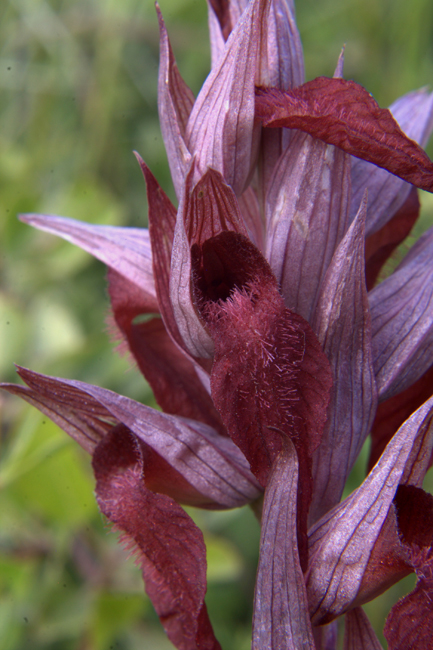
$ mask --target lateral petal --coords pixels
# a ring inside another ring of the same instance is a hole
[[[411,189],[410,184],[364,160],[353,158],[352,163],[352,193],[351,216],[355,215],[365,190],[368,189],[369,207],[366,229],[367,236],[375,233],[387,223],[405,203]],[[425,88],[409,93],[400,98],[388,108],[403,132],[422,147],[425,148],[433,127],[433,93],[429,93]]]
[[[152,254],[152,263],[155,288],[162,318],[166,327],[174,341],[182,345],[182,340],[179,333],[174,315],[169,293],[171,259],[177,211],[141,157],[135,152],[136,157],[144,176],[147,187],[149,231]]]
[[[320,285],[337,247],[347,230],[350,193],[350,157],[337,149],[302,133],[295,133],[289,146],[279,160],[272,176],[266,201],[267,241],[266,255],[280,285],[286,307],[295,311],[310,322],[319,296]]]
[[[290,0],[274,0],[271,4],[268,20],[267,39],[267,65],[268,71],[266,85],[275,86],[282,89],[286,89],[299,86],[304,82],[305,75],[304,68],[303,49],[298,29],[296,24],[294,3]],[[263,76],[261,83],[265,83]]]
[[[56,422],[70,434],[70,430],[63,426],[62,419],[69,422],[69,414],[73,415],[72,424],[77,427],[80,418],[95,424],[97,420],[102,429],[107,421],[112,426],[121,423],[170,465],[195,490],[189,492],[194,496],[193,505],[215,508],[230,508],[242,506],[261,496],[260,487],[249,471],[247,461],[229,438],[221,436],[209,426],[198,422],[165,414],[113,392],[82,382],[51,377],[20,368],[19,373],[31,390],[29,397],[43,404],[48,403],[48,407],[58,415]],[[170,476],[164,491],[177,499],[176,494],[170,493]],[[200,504],[197,500],[197,494],[203,495]]]
[[[194,103],[194,96],[192,92],[183,80],[179,72],[171,47],[163,18],[158,5],[156,7],[158,16],[160,35],[160,57],[158,87],[158,101],[159,119],[172,179],[178,199],[181,195],[184,179],[188,169],[191,157],[184,140],[186,125]]]
[[[345,617],[345,630],[343,646],[343,650],[383,650],[381,645],[367,616],[361,607],[357,607],[347,613]]]
[[[355,604],[360,604],[356,600],[371,553],[390,509],[399,482],[415,484],[428,468],[425,462],[431,454],[433,427],[433,397],[406,421],[392,439],[376,465],[359,488],[337,507],[321,519],[309,532],[310,565],[307,577],[307,591],[310,607],[310,613],[313,624],[327,623],[351,608]]]
[[[188,123],[185,139],[188,149],[197,159],[199,177],[210,167],[221,173],[225,180],[234,190],[236,194],[241,194],[245,188],[256,154],[259,133],[258,126],[254,124],[254,86],[256,75],[256,66],[265,43],[265,17],[269,5],[267,0],[252,0],[231,33],[217,65],[212,69],[197,98]]]
[[[52,215],[30,214],[20,215],[20,220],[39,229],[61,237],[85,250],[114,270],[139,288],[150,310],[156,313],[159,312],[152,270],[152,259],[149,233],[147,229],[92,225],[76,220]]]
[[[209,35],[211,54],[211,68],[216,67],[222,53],[223,53],[226,39],[224,35],[230,33],[231,29],[231,22],[230,13],[228,10],[228,0],[208,0],[208,21]]]
[[[170,298],[176,323],[184,345],[191,355],[198,358],[212,359],[214,348],[213,342],[205,328],[196,311],[191,290],[191,276],[192,270],[190,244],[187,236],[186,227],[189,205],[189,197],[193,190],[193,176],[195,172],[194,162],[193,160],[186,178],[184,189],[178,210],[176,225],[175,229],[171,262],[170,285]]]
[[[123,540],[135,554],[142,571],[146,590],[165,629],[169,638],[178,650],[194,650],[198,647],[208,650],[222,650],[214,635],[208,618],[204,599],[206,591],[206,550],[202,534],[192,520],[178,504],[167,496],[155,493],[146,488],[142,455],[132,435],[126,432],[121,435],[107,435],[96,448],[93,457],[93,467],[96,479],[96,494],[99,507],[103,513],[124,535]]]
[[[424,190],[433,192],[433,163],[419,145],[405,135],[387,109],[381,109],[369,93],[361,86],[352,81],[336,78],[319,77],[295,89],[283,92],[277,89],[257,89],[256,106],[256,113],[265,126],[293,128],[302,130],[317,138],[341,148],[345,152],[381,167]]]
[[[421,377],[432,364],[433,339],[433,229],[432,227],[416,243],[394,273],[372,290],[369,294],[369,298],[372,321],[374,365],[380,400],[384,400],[404,390]]]
[[[364,273],[364,233],[367,205],[365,196],[357,216],[334,255],[324,280],[313,326],[323,350],[331,365],[333,373],[333,384],[329,414],[320,446],[313,456],[314,495],[309,520],[313,522],[339,502],[348,476],[370,430],[374,418],[377,402],[377,394],[371,346],[371,324]]]
[[[309,615],[305,583],[299,560],[296,530],[297,513],[298,463],[295,449],[290,440],[285,440],[282,449],[273,466],[265,494],[261,526],[260,554],[255,589],[252,650],[280,650],[284,648],[299,648],[316,650]]]

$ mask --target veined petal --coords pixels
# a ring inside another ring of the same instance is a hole
[[[149,230],[152,253],[153,274],[158,302],[164,323],[174,341],[182,343],[174,315],[169,293],[171,259],[177,211],[141,157],[136,153],[136,157],[144,175],[147,190]]]
[[[176,225],[175,229],[171,262],[170,287],[170,298],[176,323],[184,345],[192,356],[199,358],[212,359],[214,348],[213,342],[197,313],[194,303],[191,288],[191,274],[192,270],[190,246],[186,230],[190,196],[193,190],[192,185],[192,179],[195,172],[194,160],[186,177],[184,189],[178,210]]]
[[[307,591],[313,625],[326,623],[364,601],[359,601],[359,591],[371,553],[387,517],[399,482],[414,484],[424,475],[428,466],[425,462],[431,451],[433,432],[433,397],[406,421],[392,439],[376,465],[359,488],[337,507],[322,518],[309,533],[310,555],[310,565],[307,577]]]
[[[264,30],[266,22],[265,18],[269,4],[267,0],[252,0],[231,34],[217,65],[211,72],[197,98],[188,123],[185,139],[188,149],[197,158],[198,178],[210,167],[221,173],[227,183],[232,186],[236,194],[241,194],[244,189],[254,161],[258,144],[259,126],[254,124],[254,84],[256,80],[256,67],[261,51],[265,44]]]
[[[183,182],[188,169],[191,157],[184,140],[186,127],[194,102],[194,96],[192,92],[183,80],[179,72],[171,47],[163,19],[158,6],[156,4],[160,33],[160,58],[158,88],[158,106],[161,130],[167,154],[171,174],[177,197],[181,196]]]
[[[302,46],[295,19],[295,12],[294,3],[290,0],[273,0],[270,5],[267,34],[267,56],[262,57],[261,63],[260,84],[277,87],[284,90],[301,85],[305,79],[304,64]],[[273,170],[280,156],[289,144],[291,135],[286,129],[262,129],[259,164],[259,184],[261,195],[265,198],[268,192],[269,184]]]
[[[261,213],[257,195],[250,185],[243,194],[238,199],[239,206],[246,229],[248,233],[248,237],[257,248],[264,254],[265,252],[265,225]]]
[[[259,59],[261,83],[285,89],[297,86],[304,82],[304,66],[302,45],[295,18],[295,8],[293,0],[273,0],[270,6],[267,29],[267,53]],[[236,25],[248,5],[248,0],[230,0],[230,8],[231,24]],[[224,5],[224,0],[220,2]]]
[[[368,618],[362,608],[357,607],[347,613],[345,617],[345,629],[343,650],[383,650],[381,645]]]
[[[125,431],[130,431],[125,426],[117,422],[115,418],[102,406],[91,400],[83,400],[83,396],[74,389],[63,384],[59,385],[55,378],[44,377],[38,376],[38,384],[37,388],[13,384],[0,384],[1,388],[20,397],[46,415],[77,442],[84,450],[93,455],[96,447],[101,440],[110,433],[121,435]],[[146,459],[146,484],[149,489],[175,497],[179,502],[200,507],[212,507],[212,503],[185,480],[183,476],[163,459],[158,453],[153,451],[151,447],[142,442],[141,446]],[[20,368],[20,373],[24,376],[24,371]]]
[[[230,13],[232,25],[233,26],[237,24],[248,5],[251,0],[230,0],[229,5],[230,3]]]
[[[317,138],[334,145],[353,155],[381,167],[424,190],[433,192],[433,163],[418,144],[404,135],[388,109],[381,109],[369,93],[361,86],[352,81],[336,78],[319,77],[297,88],[284,92],[277,89],[257,89],[256,113],[265,126],[294,128],[302,130]]]
[[[333,371],[333,384],[329,414],[320,446],[313,456],[314,495],[309,520],[313,522],[340,501],[346,480],[371,428],[377,404],[377,391],[373,368],[373,359],[371,347],[371,326],[364,272],[364,233],[367,204],[365,196],[357,216],[334,255],[324,280],[313,326]]]
[[[384,400],[404,390],[421,377],[432,364],[433,338],[433,227],[423,235],[412,248],[406,257],[393,274],[373,289],[369,294],[369,298],[372,321],[374,365],[380,400]]]
[[[411,189],[410,184],[391,174],[384,169],[379,169],[374,165],[358,158],[352,158],[352,195],[351,216],[355,215],[364,191],[368,189],[369,204],[368,217],[366,227],[367,236],[375,233],[387,223],[405,203]],[[410,138],[424,148],[430,136],[433,126],[433,93],[429,93],[425,88],[409,93],[400,98],[388,108],[403,132]]]
[[[421,89],[410,92],[397,99],[389,108],[394,117],[408,137],[412,139],[425,149],[433,129],[433,93],[426,88]]]
[[[261,83],[283,89],[287,89],[301,85],[304,81],[305,76],[302,44],[296,23],[294,3],[290,0],[272,0],[268,19],[267,42],[267,74],[261,74]]]
[[[81,394],[77,401],[75,390],[69,391],[68,386],[63,386],[59,397],[55,391],[57,380],[44,376],[35,389],[23,385],[8,383],[1,383],[0,388],[20,397],[46,415],[81,446],[87,453],[92,454],[97,445],[103,438],[115,425],[116,421],[103,406],[94,404],[88,409],[88,402],[82,399]],[[40,375],[36,375],[39,381]],[[19,373],[23,371],[19,368]]]
[[[350,157],[337,149],[302,133],[296,133],[274,170],[266,201],[267,239],[266,256],[280,285],[286,307],[294,311],[310,322],[319,296],[320,285],[336,249],[348,227],[348,212],[350,193]]]
[[[224,50],[225,43],[232,28],[228,0],[208,0],[208,20],[209,34],[211,53],[211,68],[216,67]]]
[[[150,310],[157,313],[159,311],[152,270],[152,258],[149,234],[148,230],[139,228],[128,228],[108,226],[92,225],[72,219],[52,215],[30,214],[20,215],[20,220],[39,229],[61,237],[85,250],[114,270],[135,285],[143,294],[143,298],[146,302]]]
[[[335,68],[333,77],[336,78],[344,78],[344,68],[345,50],[345,46],[344,44],[340,52],[339,59],[338,57],[336,68]]]
[[[326,625],[317,626],[313,627],[313,633],[316,646],[316,650],[335,650],[337,645],[338,633],[338,628],[337,621],[335,620],[330,623]]]
[[[284,648],[301,648],[305,650],[316,650],[309,615],[305,583],[299,560],[296,530],[297,513],[298,463],[295,449],[290,440],[285,439],[282,449],[273,466],[265,494],[261,526],[260,555],[255,589],[252,650],[280,650]]]
[[[188,193],[184,211],[184,222],[189,245],[202,244],[208,239],[213,237],[224,231],[230,231],[247,236],[247,230],[244,224],[236,197],[230,186],[226,183],[219,172],[209,168],[196,184],[192,191]]]
[[[141,441],[156,453],[192,487],[190,504],[213,508],[230,508],[242,506],[260,496],[259,485],[249,471],[247,462],[239,450],[229,438],[221,436],[209,426],[198,422],[165,414],[111,391],[82,382],[51,377],[20,368],[19,373],[30,389],[29,397],[43,404],[47,402],[50,409],[59,415],[56,421],[68,434],[72,431],[64,427],[62,421],[69,422],[69,414],[73,415],[72,423],[77,429],[80,418],[89,421],[92,425],[98,420],[101,428],[108,422],[113,426],[120,423],[126,427]],[[177,498],[170,490],[170,476],[164,491]],[[201,504],[196,496],[202,495]],[[164,477],[158,481],[164,484]],[[10,385],[4,385],[8,391]],[[17,392],[13,387],[12,392]]]
[[[146,487],[142,453],[133,436],[128,431],[119,435],[108,435],[98,444],[93,456],[93,467],[96,479],[96,494],[99,507],[103,513],[124,535],[123,540],[134,553],[142,570],[146,590],[165,629],[169,638],[178,650],[195,650],[199,647],[205,650],[222,650],[213,633],[204,601],[206,590],[206,550],[202,534],[192,520],[178,504],[167,496],[154,493]]]

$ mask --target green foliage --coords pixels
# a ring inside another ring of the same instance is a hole
[[[131,151],[137,148],[169,194],[174,197],[159,128],[156,108],[158,52],[157,23],[152,0],[6,0],[0,6],[0,280],[0,379],[14,381],[13,361],[43,372],[92,382],[153,405],[149,387],[129,361],[116,355],[105,324],[108,308],[103,267],[83,252],[62,241],[21,224],[15,217],[19,212],[50,212],[101,224],[146,226],[146,203],[144,183]],[[93,498],[93,481],[88,458],[48,420],[13,397],[1,395],[0,500],[0,645],[3,650],[134,650],[141,647],[162,650],[171,648],[144,593],[139,572],[102,520]],[[430,0],[322,0],[297,0],[297,15],[306,54],[307,78],[332,73],[342,44],[346,43],[346,76],[361,82],[384,105],[411,89],[431,83],[433,76],[433,5]],[[250,510],[226,513],[193,513],[204,532],[209,547],[209,609],[224,650],[243,650],[249,647],[254,578],[260,529]],[[205,0],[160,0],[180,70],[193,91],[197,93],[209,69]],[[395,595],[387,595],[368,609],[379,629]],[[426,196],[422,229],[432,222],[433,202]]]

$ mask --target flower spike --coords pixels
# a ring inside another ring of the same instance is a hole
[[[433,497],[423,490],[423,480],[433,461],[433,228],[425,233],[385,281],[379,272],[416,223],[420,206],[417,187],[433,192],[433,164],[423,150],[433,128],[433,94],[423,89],[408,94],[383,110],[360,84],[343,79],[344,49],[332,78],[319,77],[304,84],[304,63],[293,0],[208,0],[212,69],[196,99],[179,72],[159,7],[160,51],[158,106],[162,133],[178,204],[174,206],[138,153],[137,158],[146,181],[149,230],[95,226],[55,216],[29,214],[21,220],[82,247],[108,266],[109,297],[115,327],[153,391],[161,411],[97,386],[17,368],[25,385],[3,384],[2,388],[34,405],[73,437],[92,457],[99,508],[136,554],[149,596],[172,644],[179,650],[221,650],[206,610],[206,551],[202,534],[181,505],[217,510],[251,506],[262,526],[254,603],[252,650],[337,650],[339,616],[346,616],[343,650],[380,650],[379,642],[361,606],[412,572],[419,579],[414,591],[392,608],[384,628],[390,650],[429,650],[433,633]],[[358,488],[340,503],[345,485],[369,433],[372,441],[368,475]]]

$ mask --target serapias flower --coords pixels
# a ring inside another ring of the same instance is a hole
[[[148,593],[173,645],[182,650],[219,648],[205,608],[206,560],[203,536],[179,503],[214,509],[232,508],[251,503],[261,515],[261,545],[254,604],[253,650],[336,647],[335,620],[345,613],[344,649],[381,648],[361,606],[412,571],[419,577],[415,590],[393,608],[384,627],[390,650],[428,650],[433,636],[433,497],[422,490],[422,482],[431,462],[433,443],[433,229],[426,231],[392,275],[375,285],[382,264],[409,232],[420,212],[416,186],[433,192],[433,164],[423,151],[433,126],[433,95],[423,90],[407,94],[386,111],[356,82],[343,80],[343,56],[339,58],[334,79],[320,78],[304,83],[302,51],[291,0],[209,1],[212,70],[196,100],[179,74],[160,12],[159,106],[161,126],[179,206],[176,210],[140,157],[148,192],[149,230],[94,226],[51,215],[23,215],[23,221],[72,241],[106,263],[114,321],[163,409],[162,413],[100,387],[18,369],[26,385],[3,385],[47,414],[91,454],[100,509],[136,547]],[[372,437],[371,470],[362,485],[340,504],[345,482],[369,433]]]

